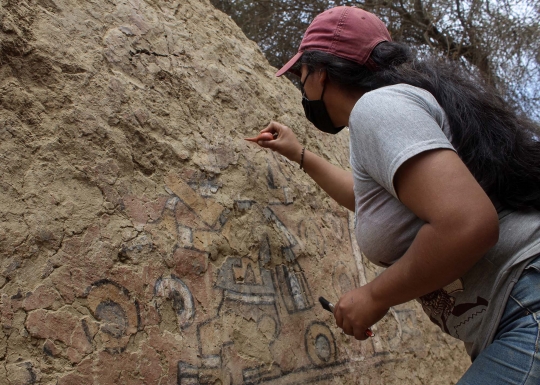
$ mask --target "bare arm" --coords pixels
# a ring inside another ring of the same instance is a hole
[[[394,180],[396,190],[401,201],[419,217],[426,222],[422,227],[410,247],[400,260],[385,271],[384,277],[373,282],[372,288],[374,296],[384,299],[385,305],[390,306],[407,301],[441,288],[459,278],[471,268],[498,241],[498,218],[495,208],[483,190],[456,154],[448,150],[434,150],[420,155],[406,162],[398,171]]]
[[[331,197],[338,203],[351,211],[355,211],[355,202],[353,186],[353,180],[352,173],[342,169],[332,164],[320,157],[305,149],[303,166],[307,174]]]
[[[308,175],[333,199],[341,205],[352,211],[355,209],[355,202],[353,186],[353,178],[351,173],[338,167],[309,151],[305,149],[303,167]],[[277,132],[279,137],[275,140],[257,142],[260,146],[271,149],[285,156],[290,160],[300,164],[301,158],[302,146],[289,128],[278,123],[273,122],[261,132]]]
[[[342,296],[336,306],[335,315],[337,324],[348,334],[354,335],[358,339],[365,339],[365,330],[384,316],[389,307],[414,299],[441,288],[459,278],[471,268],[498,241],[498,219],[496,211],[486,194],[456,154],[449,150],[433,150],[415,156],[400,167],[394,179],[394,184],[400,201],[425,222],[411,245],[402,258],[371,282]]]

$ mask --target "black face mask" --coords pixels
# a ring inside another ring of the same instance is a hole
[[[340,132],[345,126],[335,127],[329,115],[324,102],[322,99],[324,94],[325,86],[323,86],[323,91],[320,100],[309,100],[306,95],[304,89],[304,85],[307,79],[311,72],[309,72],[302,84],[302,103],[305,113],[307,119],[317,128],[321,131],[327,133],[332,134],[336,134]]]

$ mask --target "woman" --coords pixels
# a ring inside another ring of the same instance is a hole
[[[356,236],[361,249],[369,260],[388,269],[371,282],[342,296],[333,310],[337,325],[358,340],[367,339],[366,330],[385,315],[390,307],[419,298],[429,318],[446,332],[464,341],[473,363],[458,384],[540,384],[539,327],[540,289],[540,143],[534,139],[534,125],[518,117],[490,90],[463,74],[454,66],[442,61],[413,62],[407,48],[392,41],[384,24],[372,14],[354,7],[336,7],[317,16],[306,32],[298,52],[276,75],[290,71],[300,76],[306,117],[320,130],[334,135],[347,125],[350,130],[350,156],[352,173],[339,169],[301,146],[289,127],[273,122],[260,133],[273,133],[276,139],[259,141],[259,145],[276,151],[299,164],[333,199],[356,214]]]

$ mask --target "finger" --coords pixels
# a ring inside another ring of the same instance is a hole
[[[344,319],[343,322],[343,326],[342,328],[345,334],[350,335],[354,335],[354,331],[352,325],[350,324],[348,319]]]
[[[354,336],[356,340],[365,340],[369,337],[366,334],[366,329],[362,327],[358,327],[354,329]]]
[[[280,135],[280,133],[276,131],[265,131],[258,134],[260,135],[256,138],[259,138],[263,140],[273,140],[278,139],[278,138]]]
[[[245,140],[253,142],[257,142],[263,140],[271,140],[275,139],[274,135],[273,134],[269,132],[264,132],[266,133],[260,133],[257,137],[249,138],[244,138]]]
[[[262,147],[272,149],[273,151],[273,140],[260,140],[256,142],[258,143],[257,144]]]
[[[276,139],[283,130],[285,126],[282,125],[276,122],[271,122],[266,128],[260,131],[260,133],[272,133]]]

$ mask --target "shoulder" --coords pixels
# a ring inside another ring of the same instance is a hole
[[[365,120],[366,117],[377,118],[377,116],[382,118],[401,117],[402,119],[404,112],[408,115],[413,114],[428,114],[434,117],[439,122],[445,114],[432,94],[424,89],[406,84],[398,84],[394,85],[382,87],[364,94],[356,103],[351,113],[351,123],[354,124],[355,120]]]
[[[402,83],[393,85],[382,87],[366,93],[358,102],[367,103],[379,100],[385,100],[389,98],[396,99],[404,99],[422,101],[429,103],[437,103],[433,95],[425,89]]]

